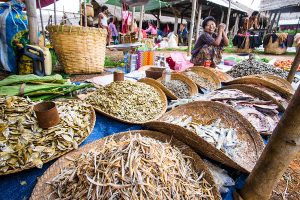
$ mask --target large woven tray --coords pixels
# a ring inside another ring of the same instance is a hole
[[[214,68],[208,67],[207,69],[211,70],[212,71],[217,75],[221,82],[225,82],[233,80],[233,77],[226,73],[221,71]]]
[[[95,112],[91,105],[90,110],[91,117],[90,126],[90,132],[78,142],[78,145],[80,145],[90,134],[93,130],[95,124],[96,118]],[[1,173],[0,171],[0,176],[14,173],[26,170],[31,168],[35,168],[36,167],[32,164],[30,165],[26,165],[23,167],[19,169],[7,171],[6,173]],[[67,150],[50,158],[42,160],[44,164],[59,157],[60,157],[65,154],[71,151],[72,150]]]
[[[79,157],[82,153],[86,153],[93,149],[100,148],[104,145],[106,138],[101,139],[86,145],[85,146],[62,157],[49,167],[45,173],[39,178],[37,183],[31,195],[31,200],[38,200],[47,199],[47,197],[52,191],[50,185],[46,183],[53,179],[60,171],[62,169],[69,166],[71,163],[70,159],[66,158],[71,158],[75,159]],[[185,145],[181,142],[167,135],[157,132],[145,130],[138,130],[136,131],[124,132],[114,135],[107,137],[114,137],[115,140],[119,140],[124,136],[131,134],[139,134],[144,137],[148,137],[153,138],[157,140],[165,142],[169,141],[172,145],[177,147],[186,155],[192,158],[191,161],[195,168],[200,172],[205,171],[204,177],[213,187],[212,191],[216,200],[221,200],[221,196],[216,187],[212,176],[206,165],[198,155],[191,149]]]
[[[159,87],[166,95],[169,99],[174,100],[180,99],[173,93],[173,92],[163,85],[160,81],[164,80],[161,78],[160,78],[156,80],[149,78],[142,78],[144,79],[140,79],[139,82],[142,82],[150,85]],[[172,73],[171,78],[171,80],[178,80],[182,81],[188,85],[189,87],[189,91],[191,96],[198,94],[198,89],[196,84],[190,79],[184,75],[177,73]]]
[[[223,83],[226,85],[241,84],[249,84],[260,85],[271,89],[279,94],[284,98],[288,100],[290,100],[293,94],[288,89],[284,87],[280,84],[278,82],[274,83],[274,81],[267,80],[257,76],[246,76],[244,77],[235,79],[231,81]]]
[[[145,126],[150,129],[162,132],[175,137],[176,139],[180,140],[191,147],[197,152],[214,160],[236,169],[246,172],[251,172],[264,148],[264,144],[262,139],[259,134],[249,121],[231,107],[221,103],[208,101],[197,101],[176,108],[165,114],[157,121],[146,123]],[[193,121],[203,124],[210,124],[216,120],[221,118],[221,123],[226,127],[237,128],[238,139],[248,142],[248,149],[240,153],[243,155],[239,163],[234,161],[224,153],[214,147],[214,146],[207,142],[195,133],[180,126],[163,122],[170,117],[179,117],[183,115],[193,116]]]
[[[156,117],[151,120],[148,120],[150,121],[157,120],[159,118],[166,112],[168,103],[167,98],[164,92],[158,87],[154,85],[150,85],[155,88],[159,94],[161,101],[163,104],[163,108],[160,113],[157,113]],[[149,122],[147,121],[142,122],[136,121],[132,121],[124,120],[115,116],[112,115],[103,111],[98,107],[97,106],[93,106],[94,109],[98,112],[106,116],[122,122],[130,124],[143,124],[147,122]],[[87,97],[86,95],[85,99]]]
[[[242,84],[235,84],[231,85],[225,86],[217,90],[219,90],[236,89],[241,91],[254,97],[256,97],[262,100],[269,101],[271,101],[278,106],[278,111],[283,112],[285,111],[285,107],[283,105],[270,95],[262,90],[261,90],[250,85]]]
[[[217,89],[221,87],[221,82],[218,76],[214,71],[210,70],[209,69],[204,67],[197,66],[195,67],[190,68],[186,71],[191,71],[195,73],[201,77],[202,77],[208,80],[214,87],[212,88],[213,90]],[[195,82],[196,85],[200,88],[205,88],[204,86],[199,83]]]

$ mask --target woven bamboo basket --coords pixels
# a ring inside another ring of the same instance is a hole
[[[232,78],[234,77],[232,77],[228,74],[219,70],[218,70],[214,68],[208,67],[210,68],[206,68],[214,72],[218,77],[221,82],[226,82],[234,79]]]
[[[274,91],[279,94],[284,98],[288,100],[290,100],[293,94],[288,89],[277,82],[272,81],[265,79],[260,78],[262,77],[254,76],[243,76],[245,77],[235,79],[231,81],[223,83],[226,85],[239,84],[249,84],[260,85],[268,88]]]
[[[91,106],[90,109],[90,113],[91,117],[90,124],[90,132],[88,134],[81,138],[81,139],[78,143],[78,145],[82,143],[90,134],[93,130],[96,120],[96,116],[95,112]],[[8,171],[5,173],[1,173],[0,171],[0,176],[14,173],[22,171],[33,168],[37,167],[36,166],[32,164],[30,165],[26,165],[21,168],[13,170]],[[47,159],[42,160],[44,164],[50,161],[60,157],[65,154],[73,150],[71,149],[69,149],[61,153]]]
[[[267,93],[261,90],[250,85],[242,84],[235,84],[231,85],[225,86],[217,90],[222,90],[235,89],[239,90],[254,97],[258,98],[262,100],[269,101],[271,101],[278,106],[278,110],[279,112],[283,112],[285,111],[285,107],[278,101],[273,97]]]
[[[208,89],[215,90],[221,87],[221,82],[217,74],[209,69],[204,67],[197,66],[195,67],[190,68],[186,71],[191,71],[195,73],[199,76],[207,80],[213,87]],[[198,82],[191,79],[191,80],[195,82],[196,85],[200,88],[206,88],[203,84],[202,86],[200,82],[199,84]],[[184,71],[183,74],[185,74]],[[186,76],[188,77],[187,74]]]
[[[60,173],[62,169],[69,166],[73,162],[69,159],[71,158],[75,159],[79,157],[82,153],[86,153],[94,149],[101,148],[105,144],[107,137],[106,137],[86,145],[85,146],[62,157],[49,167],[45,173],[39,178],[37,183],[31,195],[30,200],[36,200],[47,199],[48,195],[53,191],[51,187],[47,182],[51,181],[52,179]],[[222,200],[221,196],[217,188],[212,175],[203,161],[198,154],[197,154],[191,149],[187,146],[181,142],[163,133],[145,130],[138,130],[136,131],[124,132],[113,135],[108,137],[112,137],[117,141],[121,139],[122,137],[135,134],[139,134],[144,137],[148,137],[164,142],[170,142],[171,145],[176,147],[180,149],[186,156],[191,158],[192,164],[196,171],[200,171],[198,173],[205,172],[203,177],[212,187],[212,192],[216,200]]]
[[[260,135],[247,119],[246,119],[239,113],[232,108],[224,104],[210,101],[198,101],[190,103],[178,107],[166,113],[157,121],[150,122],[145,124],[146,127],[152,130],[158,131],[172,136],[188,145],[197,152],[214,160],[236,169],[246,172],[251,172],[264,148],[264,144]],[[193,116],[193,122],[204,124],[210,124],[218,119],[221,119],[221,123],[226,127],[232,128],[233,127],[237,129],[237,133],[239,140],[247,142],[248,146],[243,149],[240,149],[240,158],[239,162],[234,161],[224,153],[216,148],[212,145],[193,132],[180,126],[163,122],[170,117],[179,117],[183,115]]]
[[[279,42],[277,39],[273,44],[272,39],[272,37],[270,37],[270,39],[268,43],[264,48],[264,52],[270,54],[274,54],[278,55],[283,54],[286,52],[287,48],[282,48],[279,46]]]
[[[105,60],[106,42],[107,31],[104,29],[86,27],[74,26],[64,26],[57,25],[53,26],[48,26],[48,30],[50,34],[50,39],[60,61],[64,68],[64,71],[68,74],[82,74],[99,73],[103,72],[104,64]]]
[[[254,50],[250,48],[250,42],[249,37],[246,37],[245,44],[244,48],[236,48],[236,53],[252,53],[253,51]]]

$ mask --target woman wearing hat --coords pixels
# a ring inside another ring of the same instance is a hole
[[[211,16],[205,18],[202,24],[204,31],[197,40],[197,41],[194,48],[192,52],[192,57],[191,62],[195,64],[196,65],[206,66],[210,66],[214,67],[221,62],[223,49],[224,46],[228,46],[229,42],[229,41],[225,32],[226,25],[222,23],[218,25],[218,29],[216,34],[216,20]]]

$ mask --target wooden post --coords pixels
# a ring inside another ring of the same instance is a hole
[[[174,32],[173,30],[174,34],[177,34],[178,30],[178,17],[179,16],[175,15],[175,19],[174,28]]]
[[[292,160],[296,157],[300,150],[300,114],[299,116],[300,108],[300,86],[298,88],[289,104],[280,121],[274,131],[268,143],[253,170],[247,179],[244,187],[240,193],[241,197],[245,200],[267,200],[269,199],[273,189],[274,188]]]
[[[221,17],[220,22],[221,23],[223,23],[224,17],[224,11],[221,7],[222,11]]]
[[[238,31],[239,27],[239,20],[240,16],[241,15],[237,14],[234,27],[234,31],[233,35],[236,35]]]
[[[142,28],[143,18],[144,14],[143,16],[144,10],[144,5],[142,5],[140,11],[140,18],[139,29],[139,33],[138,38],[140,42],[142,39]]]
[[[196,32],[196,40],[197,40],[200,34],[200,28],[201,24],[200,21],[201,23],[202,8],[202,4],[199,4],[198,15],[197,23]]]
[[[287,79],[290,83],[292,83],[296,72],[300,63],[300,51],[298,48],[296,55],[292,64],[292,66],[289,72]]]
[[[208,14],[209,17],[211,14],[211,7]]]
[[[40,0],[38,0],[38,5],[40,13],[40,17],[42,29],[44,43],[44,47],[46,44],[46,38],[44,28],[43,22],[43,18],[42,13]]]
[[[84,27],[87,27],[87,13],[86,4],[86,0],[84,0]]]
[[[132,21],[131,28],[131,32],[134,32],[134,21],[135,11],[135,7],[133,7],[132,16]]]
[[[281,11],[280,10],[276,23],[276,27],[278,27],[281,15]]]
[[[229,4],[227,16],[226,25],[226,31],[225,31],[227,35],[229,28],[230,21],[231,9],[231,0],[229,0]]]
[[[192,3],[192,10],[191,19],[190,30],[189,34],[188,47],[188,56],[192,55],[191,54],[192,46],[192,42],[194,30],[195,16],[196,8],[197,0],[193,0]]]
[[[83,17],[82,13],[82,9],[81,0],[79,0],[79,6],[80,10],[79,8],[80,16],[80,26],[82,26],[82,17]]]
[[[57,25],[57,21],[56,8],[56,0],[54,0],[54,24]]]
[[[36,10],[36,0],[25,0],[27,12],[28,23],[29,29],[29,34],[30,44],[34,45],[38,45],[38,22]]]
[[[274,23],[275,23],[275,20],[277,16],[278,12],[276,12],[273,18],[269,28],[268,31],[270,33],[272,31]]]

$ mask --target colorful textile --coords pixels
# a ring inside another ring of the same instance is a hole
[[[145,30],[146,33],[150,33],[152,35],[157,35],[157,28],[155,26],[151,25],[150,25],[148,29]]]
[[[195,65],[200,66],[204,65],[204,62],[208,60],[212,62],[212,66],[215,66],[220,63],[222,59],[222,55],[223,49],[222,47],[216,47],[212,45],[209,45],[211,46],[205,44],[199,51],[198,53],[193,55],[191,62]]]
[[[150,50],[151,51],[147,51],[139,50],[137,52],[138,55],[137,60],[137,69],[141,68],[143,66],[150,65],[154,65],[154,58],[155,52]]]

